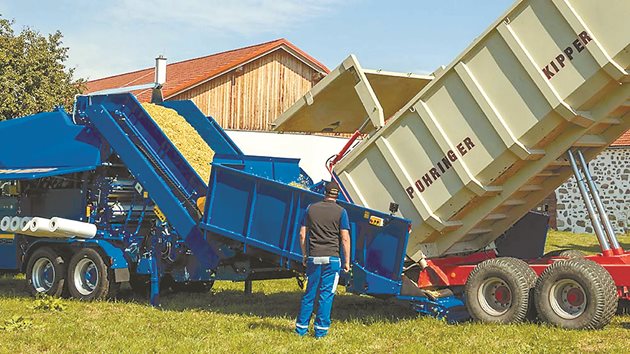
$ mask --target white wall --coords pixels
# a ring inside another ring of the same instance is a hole
[[[241,149],[245,154],[250,155],[293,158],[301,158],[300,165],[316,183],[322,179],[330,180],[330,176],[325,166],[325,162],[329,157],[338,153],[349,139],[332,137],[309,135],[266,132],[226,131],[227,133]]]

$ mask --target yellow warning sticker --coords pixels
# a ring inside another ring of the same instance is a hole
[[[384,224],[384,219],[376,216],[371,216],[369,220],[369,222],[370,224],[375,226],[382,227]]]
[[[13,234],[0,234],[0,239],[14,239],[15,237],[15,235]]]
[[[156,204],[153,209],[156,215],[161,222],[165,222],[166,221],[166,217],[165,216],[158,206]]]

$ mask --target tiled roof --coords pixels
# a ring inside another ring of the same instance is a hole
[[[630,146],[630,130],[628,130],[618,139],[610,146]]]
[[[167,65],[167,79],[163,89],[163,94],[165,99],[219,75],[234,69],[260,56],[280,48],[284,49],[292,53],[305,62],[323,73],[328,73],[329,69],[324,65],[301,50],[284,38],[273,41],[192,59],[174,63]],[[117,75],[87,82],[85,93],[89,93],[103,90],[152,83],[154,79],[154,67],[141,70]],[[140,101],[149,101],[151,94],[151,90],[134,92]]]

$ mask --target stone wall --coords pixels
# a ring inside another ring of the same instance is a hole
[[[591,173],[599,190],[603,202],[616,233],[624,234],[630,232],[630,147],[616,147],[607,149],[589,164]],[[557,201],[556,222],[558,230],[579,233],[592,233],[593,229],[574,177],[572,177],[555,191]]]

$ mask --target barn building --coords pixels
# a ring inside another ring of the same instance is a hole
[[[191,99],[205,114],[214,117],[224,129],[254,131],[269,130],[269,124],[296,101],[329,72],[328,68],[285,39],[279,39],[273,41],[174,63],[167,64],[167,79],[163,89],[164,100],[174,100]],[[154,79],[154,67],[86,82],[86,94],[102,90],[152,83]],[[141,102],[148,102],[151,97],[151,90],[134,92]]]

